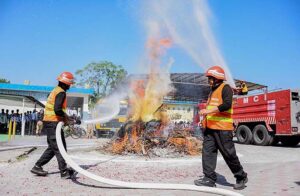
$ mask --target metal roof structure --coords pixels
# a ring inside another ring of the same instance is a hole
[[[168,100],[180,100],[185,101],[200,102],[207,99],[210,89],[207,78],[204,73],[171,73],[170,78],[175,89],[176,90],[172,92],[165,98]],[[244,81],[248,87],[248,91],[252,91],[267,88],[267,86],[251,82],[245,81]],[[149,75],[143,74],[135,74],[129,76],[128,79],[138,80],[142,79],[143,80],[147,80],[148,76]],[[242,80],[236,79],[234,79],[236,86],[239,86]]]
[[[268,86],[255,83],[243,80],[235,79],[234,78],[236,86],[239,86],[241,81],[244,81],[246,84],[249,92],[250,91],[258,90],[262,89],[266,89]]]
[[[171,76],[171,79],[172,83],[177,83],[192,84],[199,85],[208,86],[207,78],[204,73],[173,73],[169,76]],[[236,87],[237,86],[239,86],[241,81],[243,81],[245,82],[247,86],[249,91],[256,90],[264,88],[267,88],[267,86],[256,83],[251,82],[247,81],[244,80],[234,79]]]
[[[25,91],[42,92],[49,92],[49,93],[53,90],[54,86],[42,86],[32,85],[14,84],[4,83],[0,83],[0,89],[7,90],[12,90]],[[68,92],[69,93],[74,93],[87,94],[92,95],[94,91],[93,89],[89,88],[90,89],[80,88],[70,88]]]
[[[208,85],[206,76],[204,74],[200,73],[174,73],[170,74],[170,75],[172,83],[191,84],[207,86]]]
[[[23,100],[24,102],[24,107],[35,108],[42,108],[46,107],[40,102],[33,97],[31,96],[14,95],[6,94],[0,94],[0,105],[13,106],[19,107],[23,107]]]

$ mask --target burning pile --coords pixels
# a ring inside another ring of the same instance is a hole
[[[183,154],[192,155],[198,155],[201,151],[202,142],[196,138],[191,136],[191,128],[182,128],[171,124],[165,125],[162,121],[152,120],[146,123],[142,121],[129,121],[122,126],[115,137],[112,140],[110,144],[106,148],[106,150],[115,154],[126,154],[130,153],[142,155],[155,156],[170,156],[170,154],[185,155]]]
[[[149,39],[147,46],[150,65],[148,77],[146,80],[135,80],[131,82],[129,98],[129,105],[130,111],[128,115],[128,120],[120,129],[109,145],[105,147],[106,151],[116,154],[122,154],[131,153],[152,156],[150,155],[162,156],[162,154],[175,153],[193,155],[198,155],[201,151],[201,142],[194,137],[191,136],[191,127],[187,128],[176,126],[172,123],[170,121],[166,111],[162,106],[164,96],[173,90],[171,84],[170,76],[167,70],[160,68],[160,57],[166,48],[170,47],[172,41],[168,39]],[[167,150],[167,152],[162,151]]]

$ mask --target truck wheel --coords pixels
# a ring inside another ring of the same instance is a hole
[[[245,125],[242,125],[238,127],[236,131],[236,136],[239,143],[244,144],[251,144],[253,139],[253,135],[249,127]]]
[[[297,137],[289,136],[287,137],[281,137],[280,140],[283,146],[292,147],[297,146],[300,141],[300,137]]]
[[[256,125],[253,131],[253,140],[256,145],[259,145],[264,146],[269,145],[271,138],[271,137],[267,129],[264,125]]]

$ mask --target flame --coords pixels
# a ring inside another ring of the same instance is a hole
[[[133,81],[131,86],[133,94],[130,96],[131,110],[132,110],[131,119],[134,121],[142,120],[142,121],[146,122],[153,119],[160,119],[159,117],[155,116],[155,112],[161,105],[163,101],[164,96],[168,94],[172,88],[167,87],[162,89],[162,85],[166,85],[166,75],[161,69],[159,65],[161,56],[162,56],[167,48],[171,47],[172,41],[168,38],[156,39],[150,38],[147,43],[146,46],[149,52],[150,64],[150,69],[149,78],[146,80],[139,80]]]
[[[135,123],[134,125],[129,128],[131,129],[130,133],[126,133],[124,137],[112,143],[111,152],[115,154],[122,154],[125,150],[126,148],[126,151],[135,153],[139,154],[143,153],[144,154],[146,153],[143,145],[142,140],[139,140],[140,132],[142,131],[140,125],[139,127],[139,123]]]
[[[160,145],[160,142],[164,141],[167,146],[169,145],[176,148],[178,152],[183,152],[191,155],[195,155],[200,153],[199,149],[201,148],[200,142],[191,136],[188,130],[179,130],[179,133],[172,136],[173,137],[168,138],[169,132],[170,119],[165,109],[162,104],[164,96],[165,96],[173,89],[169,86],[171,83],[170,78],[168,74],[164,73],[160,66],[160,57],[164,54],[166,49],[170,47],[172,43],[170,39],[166,38],[160,39],[156,39],[150,38],[146,45],[148,52],[149,59],[150,64],[148,78],[143,80],[139,79],[131,81],[130,87],[131,91],[129,95],[129,112],[128,117],[129,121],[121,129],[126,132],[123,137],[114,141],[111,147],[111,152],[118,154],[122,154],[123,152],[127,152],[146,155],[153,146]],[[152,120],[159,120],[160,124],[156,126],[154,131],[147,132],[146,129],[147,122]],[[164,136],[164,132],[168,132],[168,134]],[[166,138],[160,140],[156,138]],[[146,140],[145,134],[148,136]]]
[[[111,148],[112,148],[111,152],[112,150],[112,153],[117,154],[121,154],[125,149],[126,144],[128,139],[128,134],[126,133],[124,137],[124,138],[121,139],[117,141],[113,142]]]

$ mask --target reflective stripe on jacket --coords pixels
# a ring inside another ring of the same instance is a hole
[[[44,118],[43,121],[47,121],[56,122],[65,120],[62,118],[64,117],[58,116],[56,115],[54,110],[55,100],[57,95],[62,92],[66,92],[61,88],[62,87],[56,86],[52,91],[49,96],[47,100],[47,102],[45,106]],[[62,108],[64,112],[66,112],[66,108],[67,104],[66,99],[65,97]]]
[[[234,129],[233,124],[232,113],[233,115],[233,109],[231,105],[231,107],[229,110],[222,112],[218,112],[209,114],[206,116],[205,123],[207,128],[217,130],[232,130]],[[219,105],[223,104],[222,93],[223,89],[226,84],[224,83],[222,83],[217,89],[212,92],[208,100],[208,102],[206,108],[206,109],[210,109],[209,110],[219,106]]]

